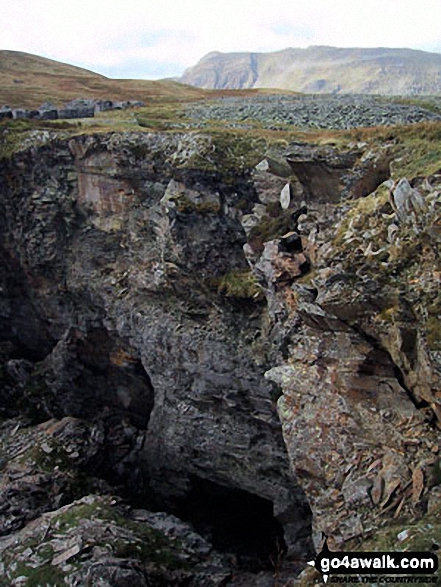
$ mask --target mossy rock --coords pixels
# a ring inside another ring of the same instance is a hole
[[[13,578],[17,579],[21,577],[27,578],[25,583],[20,583],[20,585],[26,585],[26,587],[59,587],[65,584],[65,580],[66,574],[58,568],[50,564],[46,564],[39,567],[35,568],[20,561],[17,565]]]
[[[183,195],[173,198],[173,202],[174,202],[178,211],[182,213],[189,213],[194,212],[202,214],[218,214],[221,208],[219,203],[214,201],[207,200],[199,202],[192,201],[191,199],[187,198]]]
[[[188,158],[179,163],[178,167],[185,169],[196,169],[212,173],[217,173],[226,185],[230,185],[236,182],[238,176],[247,176],[261,160],[268,148],[268,142],[265,138],[231,131],[212,131],[202,135],[194,135],[194,143],[197,148],[192,149],[193,151]]]
[[[439,556],[441,548],[441,512],[438,511],[424,517],[417,521],[399,521],[390,523],[386,526],[375,531],[372,536],[345,546],[345,550],[350,551],[375,552],[421,552],[431,553]],[[439,571],[432,576],[437,579],[435,585],[441,586],[441,579]]]
[[[255,250],[263,250],[264,243],[282,236],[290,231],[294,228],[291,212],[280,209],[275,213],[271,209],[272,215],[266,214],[257,225],[252,228],[248,236],[248,241],[251,247]]]
[[[111,497],[90,496],[63,508],[61,511],[45,514],[45,522],[31,530],[22,530],[32,534],[22,538],[18,537],[15,543],[2,552],[2,561],[5,565],[8,582],[3,584],[0,578],[0,587],[7,586],[22,576],[23,585],[35,587],[58,587],[65,584],[65,578],[78,571],[83,571],[93,562],[89,555],[95,547],[124,564],[146,565],[149,569],[153,567],[170,572],[187,570],[186,555],[179,540],[169,538],[157,530],[142,522],[131,520],[125,516],[126,510]],[[67,549],[72,540],[79,545],[78,551],[71,554],[70,558],[57,562],[56,558],[61,552],[53,550],[55,545],[65,541]]]
[[[142,562],[149,562],[166,567],[171,570],[176,570],[185,566],[183,562],[178,556],[181,544],[177,541],[173,542],[157,530],[152,529],[144,523],[131,520],[124,517],[117,507],[113,507],[107,499],[90,503],[78,503],[68,509],[53,520],[52,525],[56,532],[68,534],[73,529],[77,528],[82,520],[88,520],[105,521],[115,526],[115,536],[118,528],[124,530],[131,538],[124,539],[118,537],[109,544],[115,557],[122,558],[129,558],[138,560]],[[96,546],[103,546],[108,543],[107,537],[102,544],[98,541]]]

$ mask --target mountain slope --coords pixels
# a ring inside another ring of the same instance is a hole
[[[376,48],[372,49],[346,48],[337,48],[322,46],[314,46],[306,49],[289,48],[281,51],[268,53],[225,53],[213,52],[208,54],[193,67],[188,69],[180,79],[181,82],[204,88],[224,89],[229,88],[278,88],[309,93],[348,93],[400,95],[436,94],[441,92],[441,54],[405,49]]]
[[[0,106],[8,104],[13,107],[36,107],[48,100],[58,104],[74,98],[96,98],[118,100],[128,100],[132,99],[147,100],[157,97],[180,97],[199,96],[201,92],[193,88],[171,81],[115,80],[75,66],[65,64],[38,56],[20,52],[2,50],[0,54]]]

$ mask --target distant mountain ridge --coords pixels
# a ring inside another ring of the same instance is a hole
[[[229,53],[211,52],[204,57],[194,66],[186,70],[179,80],[180,82],[207,89],[231,89],[276,88],[308,93],[335,93],[401,95],[431,95],[441,93],[441,54],[409,49],[373,48],[341,48],[322,46],[312,46],[305,49],[289,48],[277,52],[261,53]]]

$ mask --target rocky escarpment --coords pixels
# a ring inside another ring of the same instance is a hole
[[[19,139],[6,135],[1,176],[1,355],[2,479],[0,552],[10,585],[46,579],[49,584],[81,585],[103,576],[104,585],[273,585],[275,572],[286,584],[312,554],[323,531],[337,545],[374,535],[393,519],[429,520],[432,528],[439,524],[439,493],[437,489],[439,397],[438,274],[439,177],[419,181],[423,207],[392,208],[383,182],[390,178],[393,144],[372,151],[363,143],[342,149],[297,143],[272,151],[259,163],[265,149],[240,136],[131,133],[74,136],[35,132]]]
[[[91,454],[75,468],[83,475],[104,480],[139,508],[167,511],[189,522],[220,550],[236,556],[240,568],[265,569],[287,549],[295,559],[311,551],[309,505],[291,472],[275,407],[276,389],[263,377],[270,364],[271,351],[264,337],[265,305],[255,283],[251,280],[243,250],[246,238],[239,219],[258,197],[248,175],[232,173],[216,163],[225,155],[208,136],[164,135],[102,135],[71,138],[37,132],[8,159],[3,159],[1,182],[2,206],[2,352],[3,360],[2,417],[27,418],[27,424],[72,418],[85,422],[82,444],[91,438]],[[21,483],[17,498],[5,498],[5,532],[18,531],[29,519],[83,495],[64,479],[50,490],[45,476],[37,486],[43,494],[38,507],[24,505],[36,489],[31,483]],[[79,452],[74,443],[66,461],[74,454]],[[41,478],[31,466],[28,476]]]
[[[348,182],[342,169],[337,172],[339,182],[333,183],[336,172],[334,151],[295,146],[278,157],[269,157],[258,166],[259,172],[288,183],[282,191],[282,201],[296,223],[294,231],[258,247],[247,245],[248,257],[267,294],[270,312],[289,339],[284,360],[265,375],[284,389],[278,407],[291,464],[313,510],[317,542],[324,532],[336,549],[348,548],[373,536],[370,546],[400,548],[399,540],[406,540],[404,547],[425,550],[437,549],[440,523],[439,456],[441,417],[439,331],[439,240],[441,175],[415,179],[412,186],[404,179],[389,192],[387,187]],[[368,177],[379,185],[387,173],[387,144],[383,153],[365,153],[359,163],[371,167]],[[315,182],[314,186],[302,176],[307,165]],[[403,519],[411,528],[401,535]]]

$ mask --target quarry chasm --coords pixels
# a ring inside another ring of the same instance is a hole
[[[111,133],[71,136],[62,133],[35,131],[1,161],[0,184],[1,207],[0,389],[0,564],[10,586],[23,577],[53,585],[192,585],[196,586],[247,585],[300,584],[296,577],[320,545],[322,531],[335,549],[359,548],[361,539],[393,548],[400,530],[425,542],[413,550],[432,549],[440,528],[439,443],[441,412],[441,336],[439,326],[440,175],[414,180],[425,205],[397,210],[383,182],[390,178],[392,157],[387,144],[373,151],[361,143],[342,148],[295,143],[252,160],[244,150],[232,164],[228,146],[209,134]]]

